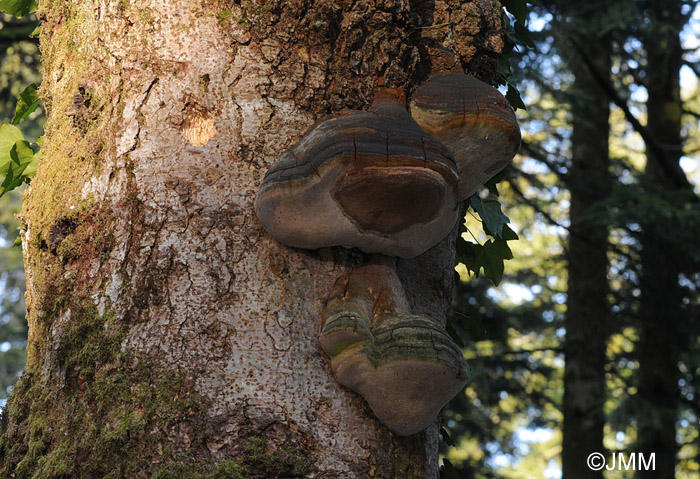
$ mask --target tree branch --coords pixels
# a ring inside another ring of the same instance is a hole
[[[700,119],[700,112],[696,112],[692,110],[684,108],[682,109],[682,113],[693,116],[698,119]]]
[[[527,349],[507,351],[502,352],[497,355],[502,356],[517,355],[530,354],[540,352],[551,352],[556,354],[560,354],[564,353],[564,349],[561,347],[540,347],[542,348]]]
[[[567,173],[561,169],[561,167],[552,162],[547,156],[548,152],[545,151],[532,144],[522,140],[521,149],[528,153],[529,156],[545,165],[562,180],[566,181]]]
[[[667,162],[662,160],[665,156],[664,152],[670,150],[678,150],[682,151],[682,144],[676,145],[664,145],[657,141],[647,127],[641,124],[634,114],[630,110],[625,99],[620,96],[614,85],[604,77],[575,38],[570,38],[571,42],[576,46],[580,57],[594,79],[612,102],[622,110],[627,120],[632,126],[642,137],[647,147],[659,159],[658,164],[664,171],[668,179],[672,181],[676,186],[686,188],[692,187],[687,177]]]
[[[510,182],[510,186],[514,193],[527,205],[534,209],[538,213],[544,217],[551,225],[556,226],[562,228],[568,232],[569,228],[561,224],[556,220],[552,216],[533,201],[525,196],[518,186],[514,182]],[[566,252],[566,247],[564,247],[564,248]]]

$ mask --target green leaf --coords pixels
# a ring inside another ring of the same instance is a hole
[[[31,162],[27,166],[22,175],[28,179],[28,180],[34,177],[36,173],[39,163],[41,159],[41,149],[33,155]]]
[[[0,197],[20,185],[21,185],[22,181],[21,173],[24,168],[20,166],[13,161],[9,164],[8,171],[3,181],[0,185]]]
[[[511,71],[510,58],[513,54],[509,53],[505,54],[499,56],[499,61],[497,73],[503,78],[504,83],[510,79],[511,75]]]
[[[470,274],[473,273],[478,278],[481,265],[477,259],[477,255],[480,245],[467,241],[460,236],[458,239],[456,247],[456,262],[464,264]]]
[[[508,225],[504,225],[502,233],[502,239],[506,241],[518,240],[520,238],[519,237]]]
[[[504,270],[504,260],[513,258],[512,253],[505,240],[495,241],[489,240],[478,250],[478,261],[482,264],[485,276],[489,278],[496,286],[501,282]]]
[[[512,253],[505,240],[489,240],[485,244],[480,245],[462,240],[457,243],[458,254],[457,257],[458,262],[462,262],[468,270],[470,274],[473,273],[478,279],[481,269],[483,269],[484,275],[492,281],[496,287],[501,281],[504,271],[504,261],[513,258]],[[458,252],[461,249],[470,251],[468,255]]]
[[[16,107],[15,114],[11,124],[16,125],[25,120],[30,114],[36,110],[39,101],[39,97],[36,84],[32,83],[20,93]]]
[[[513,85],[509,84],[508,89],[506,93],[506,99],[515,110],[520,109],[526,110],[526,107],[517,89]]]
[[[37,10],[37,4],[35,0],[0,0],[0,12],[7,13],[19,17],[32,13]]]
[[[440,435],[443,441],[449,446],[456,446],[455,442],[451,437],[448,432],[444,427],[440,427]]]
[[[37,25],[35,29],[31,32],[29,36],[32,38],[35,38],[39,36],[40,34],[41,29],[41,25]]]
[[[12,246],[20,246],[20,248],[22,244],[22,240],[21,235],[18,235],[15,239]]]
[[[35,173],[36,169],[37,155],[26,140],[19,140],[13,146],[10,151],[10,161],[3,181],[0,185],[0,197],[24,183],[28,181],[31,176]],[[34,169],[30,176],[27,175],[27,169]]]
[[[22,132],[15,126],[8,124],[0,125],[0,176],[5,176],[8,170],[11,160],[10,152],[17,141],[23,141],[24,139]]]
[[[497,189],[497,183],[501,182],[505,177],[505,170],[501,170],[501,171],[487,181],[484,185],[490,192],[496,196],[500,196]]]
[[[534,48],[535,44],[530,35],[529,31],[525,25],[519,21],[515,21],[514,30],[515,36],[520,43],[529,47]]]
[[[503,226],[506,225],[509,221],[508,217],[502,213],[500,203],[495,200],[481,200],[478,195],[472,195],[470,202],[472,207],[479,215],[483,221],[483,226],[486,233],[498,238],[502,237]]]
[[[459,474],[457,470],[447,458],[442,458],[443,465],[440,468],[440,479],[459,479]]]
[[[25,140],[18,140],[15,144],[11,150],[10,153],[13,162],[19,166],[26,167],[33,159],[35,153],[28,142]]]
[[[527,19],[527,0],[501,0],[501,4],[505,7],[507,11],[513,15],[516,19],[518,21],[524,24]]]

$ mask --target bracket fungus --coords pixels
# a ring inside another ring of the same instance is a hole
[[[447,235],[458,220],[457,173],[455,162],[446,147],[419,127],[399,102],[379,98],[368,111],[349,111],[331,115],[311,128],[298,143],[287,150],[272,166],[264,177],[255,202],[255,211],[262,224],[272,237],[288,246],[310,249],[334,246],[356,247],[368,253],[380,253],[392,256],[414,257],[429,249]]]
[[[435,421],[441,408],[466,385],[468,377],[468,368],[459,347],[433,320],[410,314],[401,282],[391,266],[372,264],[349,272],[338,279],[323,309],[323,320],[320,341],[324,350],[331,358],[331,367],[340,383],[363,396],[379,420],[398,435],[410,435],[422,430]]]
[[[519,148],[521,140],[520,130],[513,110],[506,99],[498,90],[483,82],[463,73],[448,73],[434,76],[417,88],[412,97],[410,104],[411,116],[424,130],[437,138],[450,149],[456,161],[459,174],[459,200],[466,199],[476,192],[479,187],[504,168],[513,159]]]
[[[331,359],[331,368],[340,384],[362,395],[380,421],[398,435],[411,435],[433,423],[443,405],[465,386],[469,371],[460,349],[436,321],[411,313],[402,285],[394,269],[395,257],[413,258],[426,251],[450,233],[459,218],[459,203],[512,160],[521,138],[512,110],[496,90],[464,75],[442,75],[432,79],[418,89],[411,106],[413,119],[395,93],[403,95],[401,90],[381,89],[369,111],[346,111],[332,115],[314,125],[298,143],[287,149],[266,173],[255,201],[255,212],[269,235],[287,246],[311,249],[335,246],[354,247],[384,256],[372,258],[373,263],[345,273],[338,279],[323,307],[320,344]]]

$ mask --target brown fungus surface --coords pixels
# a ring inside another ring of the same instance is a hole
[[[505,98],[498,90],[483,82],[465,74],[453,73],[435,76],[420,86],[415,92],[410,103],[410,114],[424,130],[437,138],[449,148],[456,161],[459,173],[459,200],[466,199],[476,192],[478,188],[508,165],[519,149],[521,137],[515,114]]]
[[[441,408],[465,386],[468,376],[468,369],[459,348],[438,324],[422,316],[410,314],[401,282],[391,266],[372,264],[355,270],[338,279],[323,309],[323,324],[320,339],[322,347],[331,358],[331,366],[340,383],[363,396],[379,420],[398,435],[409,435],[419,432],[434,422]]]
[[[368,111],[349,111],[333,115],[318,123],[295,145],[286,151],[269,170],[264,178],[256,199],[255,208],[259,219],[270,235],[287,246],[311,249],[334,246],[355,247],[369,253],[379,253],[410,258],[422,253],[446,236],[457,221],[457,173],[454,161],[442,144],[419,128],[400,103],[381,99]]]

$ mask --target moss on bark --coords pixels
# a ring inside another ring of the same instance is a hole
[[[305,452],[288,443],[279,449],[271,449],[262,432],[251,427],[246,430],[247,437],[243,437],[241,454],[234,459],[216,459],[206,450],[208,400],[193,392],[193,378],[185,372],[168,370],[153,360],[124,346],[129,327],[120,323],[110,310],[101,315],[89,299],[73,301],[68,309],[71,317],[56,344],[56,368],[46,372],[36,368],[26,371],[18,383],[0,421],[0,473],[7,477],[42,479],[54,479],[71,477],[130,478],[167,478],[235,479],[272,477],[300,477],[308,468]]]

